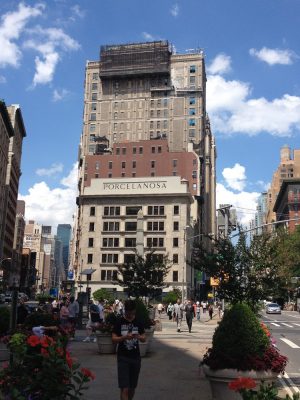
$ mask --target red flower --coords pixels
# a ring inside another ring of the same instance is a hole
[[[253,389],[256,385],[255,381],[253,379],[245,377],[239,377],[233,381],[229,382],[228,386],[230,390],[239,391],[243,389]]]
[[[35,347],[40,344],[40,340],[37,336],[33,335],[32,335],[27,338],[27,342],[30,346]]]
[[[70,369],[71,368],[72,368],[73,363],[73,359],[71,357],[69,352],[66,352],[66,361]]]
[[[47,336],[43,337],[40,341],[40,342],[42,346],[42,347],[46,348],[50,346],[48,345],[52,345],[54,343],[53,339]]]
[[[50,356],[49,355],[49,353],[45,348],[41,348],[41,354],[45,356],[46,357]]]
[[[59,356],[63,356],[64,352],[64,350],[63,349],[59,347],[59,348],[56,349],[56,351]]]
[[[89,369],[85,368],[81,368],[81,371],[84,376],[88,378],[91,378],[93,381],[95,378],[95,376]]]

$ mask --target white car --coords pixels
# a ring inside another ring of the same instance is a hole
[[[267,303],[266,309],[266,313],[269,314],[281,314],[281,307],[276,303],[269,303],[268,305]]]

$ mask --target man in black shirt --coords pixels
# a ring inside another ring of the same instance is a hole
[[[141,358],[139,348],[139,341],[144,342],[146,340],[144,328],[141,322],[136,317],[136,303],[132,300],[125,300],[125,312],[124,316],[117,319],[112,332],[112,338],[113,342],[118,344],[117,356],[118,368],[118,382],[120,390],[120,400],[131,400],[133,399],[138,380],[141,364]]]

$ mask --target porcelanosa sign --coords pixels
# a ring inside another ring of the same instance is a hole
[[[143,182],[111,182],[103,183],[103,190],[106,191],[116,191],[120,190],[121,191],[129,191],[134,190],[132,191],[141,190],[146,190],[148,189],[153,190],[158,189],[158,190],[167,188],[167,181],[145,181]]]

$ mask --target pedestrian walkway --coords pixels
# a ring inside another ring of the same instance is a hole
[[[217,317],[210,321],[208,316],[199,322],[194,320],[191,333],[189,333],[187,325],[183,321],[181,333],[177,333],[176,324],[170,320],[163,314],[162,319],[162,331],[156,331],[153,340],[151,353],[142,359],[142,367],[138,386],[134,400],[199,400],[211,400],[211,395],[209,383],[201,373],[199,363],[206,350],[210,345],[212,336],[217,323]],[[85,400],[119,400],[119,391],[117,384],[116,355],[100,355],[97,348],[97,344],[89,342],[83,344],[82,340],[85,336],[84,331],[77,331],[76,340],[70,344],[72,353],[84,367],[90,368],[96,374],[96,379],[90,384],[90,388],[84,395]]]

